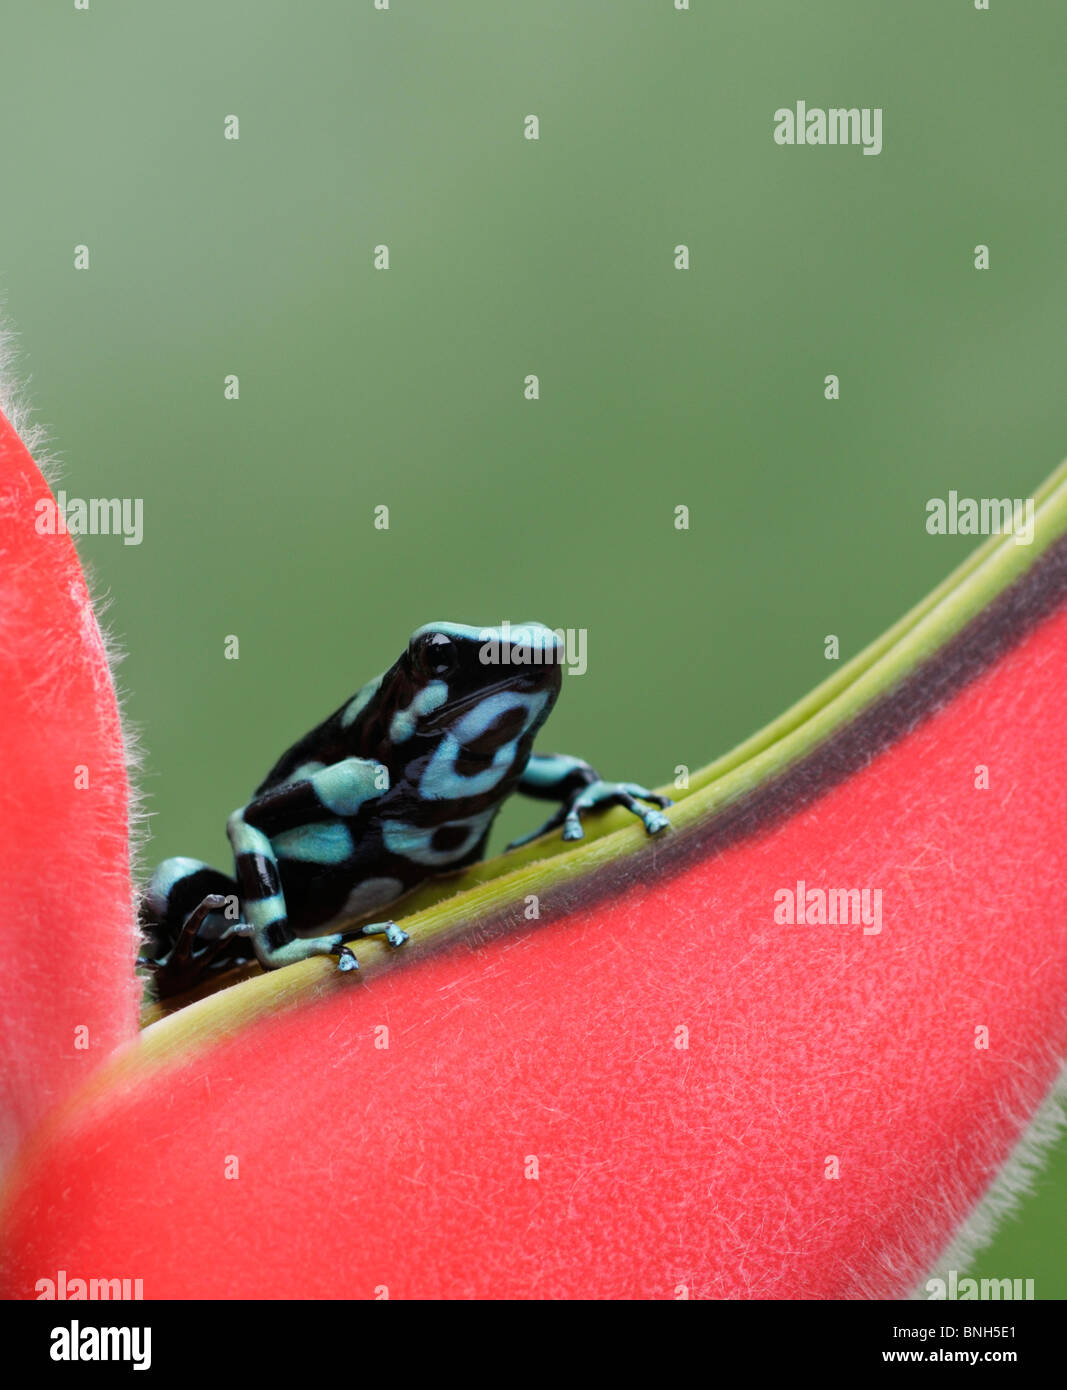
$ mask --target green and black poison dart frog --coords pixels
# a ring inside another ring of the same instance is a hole
[[[289,749],[227,826],[237,879],[190,858],[169,858],[156,869],[142,900],[140,918],[152,951],[138,962],[150,968],[161,997],[185,991],[205,976],[255,956],[269,970],[315,955],[338,955],[341,970],[359,968],[338,925],[377,912],[435,873],[460,869],[482,857],[493,820],[513,791],[560,804],[545,826],[507,847],[512,848],[562,824],[566,841],[582,838],[581,814],[594,808],[619,803],[641,818],[649,835],[666,829],[669,799],[631,782],[604,782],[588,763],[571,756],[533,753],[531,746],[560,692],[564,646],[558,634],[540,624],[482,629],[442,621],[418,628],[400,659]],[[382,934],[395,947],[408,938],[391,920],[362,926],[362,935]]]

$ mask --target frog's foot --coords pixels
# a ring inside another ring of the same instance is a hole
[[[342,932],[329,935],[310,938],[296,938],[275,946],[267,946],[256,941],[256,953],[264,969],[273,970],[321,955],[339,955],[343,949],[345,937]]]
[[[161,995],[179,993],[194,986],[208,970],[222,948],[230,932],[206,939],[199,937],[200,930],[207,918],[213,914],[224,911],[229,903],[224,895],[212,894],[206,896],[184,922],[170,951],[159,957],[154,958],[139,956],[136,965],[148,968],[154,975]]]
[[[670,822],[660,809],[651,809],[639,803],[643,801],[651,803],[652,807],[662,808],[673,804],[671,799],[649,790],[639,784],[627,782],[607,782],[599,779],[574,794],[563,816],[563,839],[568,841],[580,839],[585,835],[580,819],[584,812],[600,807],[619,804],[641,819],[649,835],[660,833],[669,826]]]
[[[409,935],[392,921],[385,922],[368,924],[361,928],[361,934],[365,936],[384,935],[389,945],[393,947],[399,947],[409,940]]]
[[[641,801],[649,802],[655,808],[663,808],[674,804],[671,799],[634,783],[607,782],[598,778],[575,792],[546,823],[533,832],[510,843],[507,848],[511,850],[527,843],[563,824],[562,839],[570,841],[581,839],[585,834],[580,820],[583,813],[592,809],[620,804],[641,819],[649,835],[657,834],[669,827],[670,821],[660,810],[640,805]]]
[[[408,941],[409,935],[393,922],[389,921],[365,925],[361,929],[361,935],[366,936],[384,935],[389,945],[395,948],[401,946]],[[350,948],[346,946],[341,950],[338,968],[342,971],[351,971],[360,969],[358,960]]]

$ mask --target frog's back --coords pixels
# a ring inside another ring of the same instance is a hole
[[[369,706],[382,687],[385,677],[384,673],[368,682],[352,697],[290,747],[278,760],[254,792],[257,796],[350,756],[374,756],[365,750],[368,742]]]

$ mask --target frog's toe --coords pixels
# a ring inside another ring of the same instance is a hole
[[[338,970],[342,972],[359,971],[359,961],[349,947],[344,946],[339,953]]]
[[[252,937],[254,933],[254,927],[246,921],[240,920],[228,923],[220,935],[220,940],[226,940],[236,937]]]
[[[257,945],[257,955],[265,969],[273,970],[294,964],[318,956],[338,955],[344,946],[345,934],[335,933],[330,935],[308,938],[295,938],[282,944],[264,949]]]
[[[533,831],[510,842],[507,847],[508,850],[516,849],[531,842],[554,829],[564,822],[568,809],[564,806],[559,809],[543,824]],[[580,838],[580,825],[579,834],[569,838]],[[564,838],[568,838],[565,833]]]
[[[409,935],[392,921],[367,924],[361,930],[361,934],[365,936],[384,935],[389,945],[393,947],[400,947],[408,941]]]
[[[562,839],[566,841],[576,841],[584,838],[584,830],[581,823],[579,810],[573,810],[565,817]]]
[[[671,804],[665,799],[633,784],[621,784],[618,789],[615,800],[643,822],[647,834],[652,835],[657,834],[669,827],[670,822],[661,810],[642,805],[642,801],[652,802],[656,805]]]
[[[629,810],[643,821],[647,834],[652,835],[660,833],[670,825],[669,819],[663,814],[661,809],[650,809],[638,803],[645,802],[654,807],[662,808],[674,804],[670,798],[635,783],[619,783],[617,789],[617,799]]]
[[[626,782],[618,784],[618,790],[630,796],[653,804],[660,807],[666,807],[674,804],[670,797],[654,792],[640,784]]]

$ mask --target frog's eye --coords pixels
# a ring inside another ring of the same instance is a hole
[[[418,655],[420,664],[427,676],[436,679],[447,679],[456,669],[459,658],[456,644],[444,633],[434,633],[425,638],[419,645]]]

